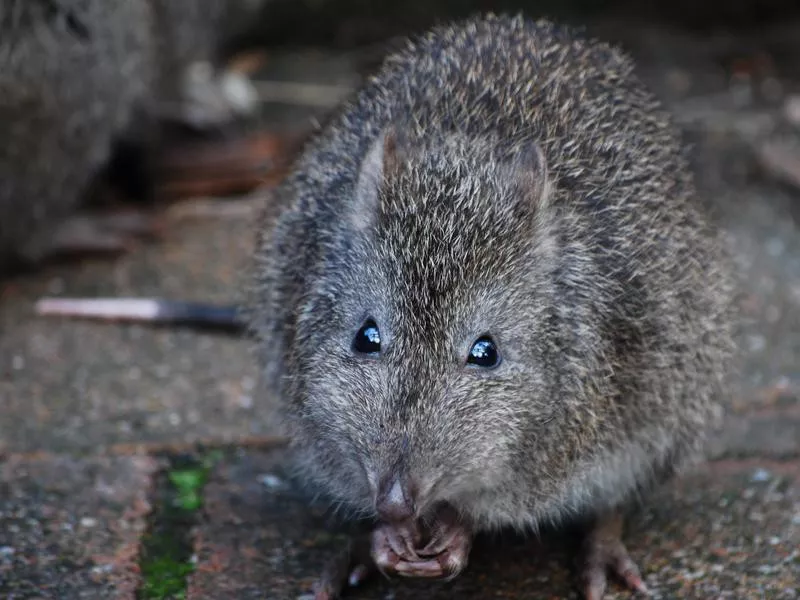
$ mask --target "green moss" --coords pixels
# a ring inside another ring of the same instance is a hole
[[[169,480],[176,489],[177,495],[175,499],[175,504],[183,510],[188,511],[194,511],[199,509],[202,504],[202,488],[205,482],[206,473],[200,469],[191,470],[173,471],[168,474]]]
[[[175,500],[177,506],[186,511],[195,511],[202,507],[202,491],[212,467],[221,457],[221,452],[215,451],[205,456],[196,466],[180,469],[173,469],[168,474],[169,481],[174,487],[177,493]]]
[[[180,600],[185,598],[186,579],[193,572],[192,549],[189,533],[196,520],[197,511],[202,507],[203,489],[213,466],[222,456],[222,452],[212,452],[200,459],[192,457],[175,457],[171,459],[172,468],[161,477],[158,488],[159,492],[155,510],[151,518],[150,532],[144,537],[142,559],[140,563],[143,581],[139,594],[140,600]]]
[[[193,570],[193,564],[186,562],[182,562],[167,556],[155,556],[142,565],[145,578],[144,584],[140,594],[141,598],[154,599],[183,599],[185,595],[186,578]]]

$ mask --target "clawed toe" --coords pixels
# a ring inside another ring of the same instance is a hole
[[[607,587],[607,575],[609,571],[616,575],[632,590],[649,596],[649,592],[643,580],[636,564],[630,557],[620,538],[621,530],[621,517],[615,516],[600,523],[586,538],[583,553],[583,563],[580,568],[583,591],[586,600],[602,600]]]
[[[472,542],[472,533],[470,529],[459,517],[455,510],[448,505],[443,505],[434,513],[434,517],[428,524],[431,534],[431,538],[423,548],[414,553],[419,557],[415,560],[402,562],[395,567],[398,574],[408,577],[440,578],[451,579],[455,577],[466,567]]]
[[[386,576],[396,572],[398,564],[402,562],[415,562],[420,559],[414,548],[419,536],[416,526],[408,524],[399,524],[395,525],[382,525],[373,532],[372,539],[372,557],[378,570]]]
[[[314,600],[332,600],[338,597],[346,587],[360,585],[375,569],[387,577],[395,575],[406,578],[451,579],[458,575],[467,564],[472,541],[471,529],[457,517],[454,511],[445,508],[435,513],[432,521],[426,524],[430,527],[431,537],[421,550],[416,549],[422,542],[420,528],[416,523],[403,523],[383,524],[373,531],[367,544],[352,541],[347,552],[339,555],[336,560],[330,563],[322,577],[317,581],[314,592]],[[364,554],[365,545],[368,549],[369,559]]]
[[[588,559],[583,568],[584,593],[587,600],[601,600],[606,590],[607,584],[607,572],[611,571],[621,579],[627,587],[636,592],[649,595],[649,592],[641,577],[638,567],[629,557],[625,548],[621,546],[609,554],[597,554],[593,557]]]
[[[467,553],[459,548],[452,550],[447,549],[433,557],[426,559],[414,561],[400,561],[394,566],[394,570],[397,574],[405,577],[424,578],[442,578],[449,580],[455,577],[463,570],[467,563]]]
[[[374,566],[369,560],[369,541],[361,536],[350,540],[346,547],[340,552],[328,563],[319,579],[314,584],[314,600],[334,600],[340,597],[346,587],[358,585],[370,574]]]

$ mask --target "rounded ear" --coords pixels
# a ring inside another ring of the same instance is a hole
[[[516,144],[508,150],[506,165],[508,169],[511,180],[528,200],[538,208],[544,205],[549,201],[550,191],[550,181],[546,158],[540,145],[533,141],[527,141],[520,144]]]
[[[356,182],[351,215],[354,225],[361,230],[368,227],[376,211],[379,191],[387,176],[398,169],[403,160],[404,153],[398,141],[398,134],[394,127],[389,126],[380,133],[370,146],[360,166],[358,177]]]

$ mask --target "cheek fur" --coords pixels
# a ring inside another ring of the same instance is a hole
[[[421,412],[415,428],[416,435],[426,455],[418,457],[420,462],[440,471],[443,477],[454,480],[465,479],[481,482],[493,480],[506,469],[506,462],[524,434],[524,424],[518,408],[520,401],[518,388],[505,382],[487,379],[481,382],[473,374],[465,373],[460,375],[439,398],[433,399]]]
[[[365,460],[373,449],[380,429],[381,417],[387,410],[386,378],[382,367],[374,361],[327,355],[324,366],[315,369],[308,377],[308,398],[304,412],[322,435],[334,438],[345,444]]]

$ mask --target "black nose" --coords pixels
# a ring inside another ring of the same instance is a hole
[[[407,478],[392,474],[383,478],[379,486],[376,498],[376,510],[380,519],[386,522],[399,522],[414,518],[416,507],[416,486]]]

